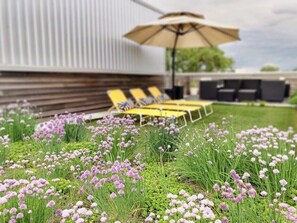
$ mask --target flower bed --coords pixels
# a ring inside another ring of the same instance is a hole
[[[223,118],[219,123],[210,123],[204,132],[193,127],[180,130],[171,119],[155,119],[150,126],[139,128],[133,118],[106,117],[96,123],[86,123],[82,115],[67,114],[56,117],[34,131],[25,132],[23,128],[15,128],[11,132],[8,118],[1,118],[0,145],[0,222],[37,222],[41,223],[70,222],[80,223],[85,222],[161,222],[177,223],[190,222],[234,222],[238,223],[255,222],[297,222],[297,160],[296,155],[297,135],[292,128],[283,131],[271,126],[263,128],[253,128],[236,132],[232,126],[232,119]],[[35,123],[34,115],[24,110],[29,118],[18,123],[30,127],[26,122]]]

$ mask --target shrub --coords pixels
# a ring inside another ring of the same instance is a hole
[[[25,101],[23,102],[18,102],[14,104],[11,104],[6,107],[5,106],[1,112],[0,110],[0,136],[8,135],[11,141],[14,142],[23,140],[27,137],[32,135],[34,132],[36,121],[36,117],[37,117],[31,110],[31,105]]]

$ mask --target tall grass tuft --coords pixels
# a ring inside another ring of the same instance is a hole
[[[141,157],[139,153],[135,158],[133,162],[126,160],[122,162],[118,161],[113,162],[109,161],[104,162],[100,162],[95,166],[92,167],[93,172],[87,171],[82,172],[80,178],[82,181],[83,185],[81,189],[92,201],[96,202],[99,212],[105,212],[112,217],[113,223],[117,220],[121,222],[136,222],[135,219],[138,219],[141,214],[142,208],[144,204],[144,195],[142,189],[142,178],[141,174],[146,165],[140,162]]]
[[[3,165],[7,158],[7,154],[8,150],[7,152],[9,146],[9,142],[10,140],[8,135],[4,135],[6,136],[0,136],[0,165]]]
[[[135,125],[135,121],[131,117],[121,118],[112,116],[108,116],[97,122],[97,126],[90,126],[89,129],[92,133],[91,140],[94,144],[94,145],[98,146],[98,150],[100,154],[104,160],[114,161],[119,159],[123,161],[128,158],[128,159],[133,157],[138,141],[137,137],[139,136],[139,128]]]
[[[256,188],[263,191],[267,191],[271,195],[284,189],[279,182],[285,179],[288,185],[292,188],[296,188],[297,184],[297,176],[294,170],[297,169],[295,150],[296,146],[296,135],[290,127],[287,131],[281,131],[271,126],[264,128],[259,128],[255,127],[238,133],[233,133],[230,124],[226,125],[226,120],[222,120],[224,124],[221,129],[216,123],[211,123],[206,131],[203,135],[195,133],[181,141],[177,155],[176,168],[178,173],[183,177],[195,182],[202,188],[211,191],[213,185],[217,183],[221,184],[230,180],[229,172],[234,169],[241,175],[244,174],[249,175],[251,181]]]
[[[68,142],[80,142],[86,139],[86,131],[85,125],[84,114],[77,114],[67,113],[63,114],[57,115],[51,120],[47,122],[40,124],[39,128],[34,132],[33,137],[41,149],[51,152],[59,153],[61,149],[61,145],[62,141]]]
[[[146,158],[150,161],[160,161],[160,162],[172,160],[174,151],[176,150],[177,140],[180,130],[174,123],[174,119],[170,118],[159,118],[154,120],[151,124],[144,132],[143,142],[145,148]]]
[[[73,114],[66,122],[66,123],[64,126],[65,135],[64,137],[64,141],[68,143],[71,142],[81,142],[85,140],[87,135],[87,130],[85,126],[85,123],[84,114],[79,115]]]
[[[14,142],[23,140],[27,137],[31,136],[34,132],[36,122],[36,118],[37,116],[33,113],[31,109],[31,105],[28,102],[24,101],[22,102],[16,102],[15,104],[11,104],[6,107],[2,108],[4,109],[0,111],[0,136],[8,135],[11,141]]]
[[[197,128],[180,140],[179,146],[179,151],[177,152],[176,167],[177,171],[181,176],[197,183],[202,189],[210,190],[215,183],[224,182],[228,179],[230,170],[236,169],[240,162],[240,157],[235,157],[234,159],[230,159],[230,155],[229,150],[236,146],[235,142],[230,137],[232,129],[227,130],[227,126],[224,120],[224,127],[220,128],[216,123],[210,123],[208,127],[203,134]]]

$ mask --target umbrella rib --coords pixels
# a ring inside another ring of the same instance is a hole
[[[191,28],[180,34],[183,35],[187,34],[196,30],[194,27]]]
[[[125,34],[124,33],[124,37],[128,36],[136,32],[138,32],[151,27],[152,26],[145,26],[143,27],[142,27],[138,29],[134,29],[131,31]]]
[[[169,27],[166,26],[166,30],[167,30],[175,34],[178,32],[174,30],[169,28]]]
[[[201,33],[199,29],[205,26],[201,26],[198,28],[192,24],[191,25],[202,37],[209,45],[209,46],[213,47],[214,45],[206,38],[202,32]]]
[[[167,27],[166,26],[166,30],[167,30],[175,34],[178,33],[180,35],[184,35],[191,32],[195,31],[195,29],[193,27],[189,29],[184,32],[176,31]]]
[[[240,40],[240,38],[232,35],[231,34],[219,29],[214,27],[209,27],[211,28],[226,35],[231,37],[237,40]]]
[[[145,42],[146,42],[156,35],[164,29],[166,28],[166,26],[162,26],[162,28],[158,30],[151,35],[139,44],[142,44],[140,45],[145,44]]]

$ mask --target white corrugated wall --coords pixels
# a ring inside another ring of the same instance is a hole
[[[165,63],[164,50],[160,48],[141,46],[123,38],[122,35],[130,30],[137,24],[147,22],[157,18],[159,14],[130,0],[0,0],[0,70],[24,70],[47,71],[60,71],[97,72],[101,71],[108,72],[139,73],[149,74],[156,73],[163,73],[165,69]]]

